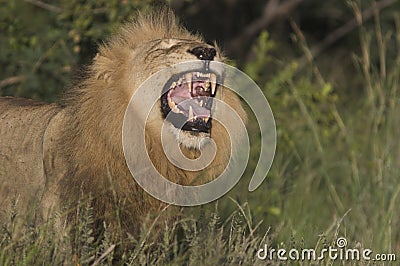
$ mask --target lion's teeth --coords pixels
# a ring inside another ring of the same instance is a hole
[[[189,120],[193,120],[194,117],[193,110],[192,106],[189,106]]]
[[[189,92],[190,94],[192,90],[192,75],[191,73],[187,73],[186,75],[185,73],[185,79],[187,83]]]
[[[177,83],[176,82],[172,82],[171,87],[171,88],[175,88],[177,85]]]
[[[168,105],[169,105],[171,109],[173,109],[177,108],[176,103],[175,105],[175,101],[174,103],[171,99],[168,99]]]
[[[210,117],[207,117],[203,118],[206,124],[208,122]]]
[[[176,113],[181,113],[181,112],[175,103],[176,102],[174,102],[170,99],[168,99],[168,103],[172,111]]]
[[[204,85],[204,86],[206,90],[207,92],[210,86],[210,82],[206,82]]]
[[[181,85],[183,80],[181,79],[183,78],[180,78],[177,83],[179,86]]]
[[[217,79],[215,74],[211,74],[210,80],[211,82],[211,90],[213,96],[215,94],[216,86],[216,79]]]
[[[202,108],[203,107],[203,103],[204,103],[202,99],[199,104]]]
[[[210,74],[212,73],[205,73],[197,72],[197,76],[199,77],[206,78],[210,78]]]

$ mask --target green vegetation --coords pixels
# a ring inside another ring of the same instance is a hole
[[[275,248],[322,248],[334,245],[337,237],[346,237],[349,247],[371,248],[375,253],[396,253],[400,260],[400,216],[397,208],[400,203],[400,104],[399,100],[400,66],[400,5],[393,5],[392,12],[379,13],[378,8],[368,23],[360,21],[361,11],[374,6],[374,1],[349,1],[347,6],[340,4],[337,8],[357,19],[358,29],[345,40],[328,50],[319,58],[314,58],[302,32],[291,34],[295,44],[286,45],[274,34],[269,35],[266,31],[260,32],[252,45],[251,53],[245,58],[239,52],[237,64],[257,82],[268,98],[276,119],[278,138],[277,150],[274,162],[267,179],[256,192],[248,193],[247,188],[252,169],[257,161],[257,132],[254,123],[249,122],[249,130],[253,135],[251,160],[246,175],[232,191],[217,202],[196,208],[185,209],[182,219],[158,232],[162,236],[158,242],[150,242],[147,237],[152,221],[144,225],[143,235],[129,239],[134,248],[123,251],[118,262],[122,265],[268,265],[256,258],[256,251],[265,244]],[[118,24],[129,17],[135,8],[144,9],[156,1],[53,1],[55,10],[49,11],[25,1],[10,1],[0,3],[0,64],[2,68],[0,75],[0,94],[21,96],[52,101],[58,98],[62,90],[68,87],[74,68],[89,61],[95,50],[94,44],[115,30]],[[65,246],[69,239],[57,243],[52,236],[51,227],[39,228],[27,227],[23,236],[14,235],[14,222],[16,213],[11,213],[9,222],[3,225],[0,235],[0,265],[58,265],[64,260],[85,265],[112,265],[117,243],[105,224],[104,238],[97,244],[89,228],[92,223],[89,205],[84,205],[80,212],[80,222],[75,241],[78,245],[71,255]],[[180,8],[185,18],[190,19],[192,1],[186,1],[187,8]],[[352,56],[353,66],[334,58],[342,58],[344,49],[347,57]],[[326,260],[322,265],[348,265]],[[334,1],[325,1],[326,11],[331,9]],[[296,55],[307,55],[305,61],[293,59]],[[314,19],[302,9],[301,18]],[[316,37],[307,32],[303,32],[306,37]],[[310,265],[300,261],[298,265]]]

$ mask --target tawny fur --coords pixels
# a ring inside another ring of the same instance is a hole
[[[200,36],[193,35],[177,23],[173,14],[169,11],[147,15],[140,15],[136,21],[126,24],[117,35],[99,47],[99,51],[82,82],[68,92],[64,100],[59,104],[41,104],[31,101],[0,97],[0,197],[3,214],[7,212],[12,200],[18,197],[21,215],[33,209],[40,221],[46,221],[53,211],[64,213],[73,213],[79,199],[92,196],[96,219],[112,225],[116,223],[117,208],[119,212],[120,227],[125,231],[135,235],[140,220],[147,215],[156,215],[163,204],[146,193],[136,184],[126,165],[122,148],[122,123],[129,100],[136,89],[151,75],[161,69],[173,64],[198,59],[186,50],[201,46],[207,46]],[[156,168],[165,176],[176,183],[187,185],[196,182],[198,175],[206,176],[206,181],[215,178],[225,167],[230,155],[230,143],[228,134],[221,125],[214,121],[211,135],[218,147],[217,157],[204,172],[190,172],[179,169],[171,164],[164,155],[160,141],[160,124],[163,120],[160,108],[156,109],[146,125],[146,142],[151,159]],[[245,114],[237,96],[232,91],[219,89],[217,97],[232,106],[245,121]],[[190,158],[199,157],[199,151],[193,148],[187,149],[183,144],[182,148],[185,155]],[[222,61],[223,57],[218,50],[217,61]],[[137,150],[138,156],[146,152]]]

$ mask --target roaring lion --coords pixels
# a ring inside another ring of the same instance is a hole
[[[179,25],[171,10],[140,16],[134,21],[124,25],[119,32],[99,48],[98,53],[79,83],[68,91],[59,103],[48,104],[26,99],[7,97],[0,98],[0,187],[1,219],[6,217],[15,199],[19,216],[25,218],[30,215],[35,217],[35,221],[44,222],[55,212],[73,213],[82,197],[91,197],[96,219],[112,225],[116,223],[117,208],[119,225],[128,232],[134,233],[141,218],[158,212],[163,203],[148,195],[134,180],[127,166],[123,151],[122,140],[123,119],[130,99],[138,87],[153,74],[166,67],[182,62],[198,60],[223,62],[224,58],[217,46],[208,44],[199,35],[194,35]],[[156,116],[149,116],[149,121],[134,121],[145,125],[147,150],[155,168],[164,176],[176,183],[187,185],[194,184],[201,173],[206,173],[205,181],[213,180],[224,169],[229,158],[231,146],[228,134],[221,124],[212,119],[212,102],[203,102],[201,97],[217,98],[229,105],[245,120],[246,115],[236,94],[216,83],[216,74],[205,71],[181,74],[169,87],[167,93],[161,94],[163,88],[159,88],[160,97],[155,108]],[[173,129],[169,134],[178,134],[173,138],[180,146],[184,155],[191,159],[199,157],[199,146],[203,139],[209,137],[215,141],[218,151],[212,163],[203,171],[188,171],[177,167],[168,160],[163,151],[160,138],[160,128],[153,126],[173,116],[188,120],[182,128],[177,128],[173,119],[167,121]],[[136,150],[137,156],[142,156],[146,151]]]

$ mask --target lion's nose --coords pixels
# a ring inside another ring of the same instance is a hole
[[[203,60],[213,60],[216,55],[216,51],[214,48],[202,47],[196,47],[188,51],[190,53],[196,56],[198,59]]]

